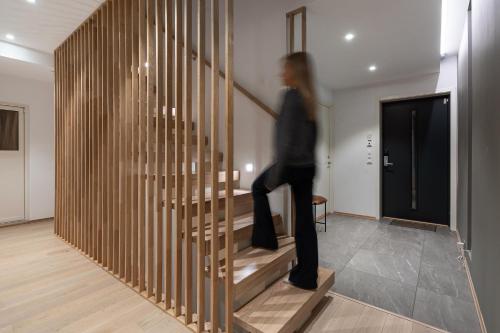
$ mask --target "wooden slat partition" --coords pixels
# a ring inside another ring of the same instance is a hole
[[[219,79],[221,71],[219,57],[219,28],[223,18],[219,17],[219,0],[210,0],[210,22],[206,16],[206,0],[144,0],[107,0],[55,50],[54,61],[55,72],[56,202],[54,232],[125,283],[196,331],[232,331],[233,301],[233,181],[226,176],[223,200],[219,207],[219,172],[223,169],[232,175],[234,150],[233,77],[233,0],[225,0],[224,39],[225,58],[224,121],[220,123]],[[210,107],[206,108],[205,43],[207,24],[210,24],[212,61]],[[210,258],[206,255],[205,228],[209,225],[213,240],[218,239],[221,213],[224,213],[225,250],[219,251],[219,241],[211,241]],[[223,255],[225,263],[225,299],[219,299],[219,263]],[[219,139],[224,139],[224,163],[220,162]],[[193,53],[201,55],[193,74]],[[209,136],[210,148],[206,147],[206,124],[210,127]],[[196,52],[193,48],[193,27],[197,30]],[[221,304],[225,307],[225,319],[220,312]],[[210,116],[210,124],[205,123],[206,111]],[[199,234],[193,244],[193,231]],[[211,274],[206,276],[207,264]]]

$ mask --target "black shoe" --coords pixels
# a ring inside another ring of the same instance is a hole
[[[274,251],[278,250],[278,245],[276,241],[276,244],[266,244],[258,242],[253,242],[252,240],[252,247],[256,248],[260,248],[268,250]]]
[[[306,290],[316,290],[317,288],[317,283],[302,284],[302,283],[295,282],[289,279],[288,282],[295,287]]]

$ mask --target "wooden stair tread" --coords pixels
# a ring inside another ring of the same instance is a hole
[[[235,236],[235,240],[239,240],[236,234],[237,232],[250,227],[253,227],[254,218],[253,213],[249,213],[238,216],[235,216],[233,221]],[[206,214],[206,216],[205,239],[208,243],[212,237],[211,227],[209,222],[210,220],[206,218],[211,218],[211,214]],[[223,238],[225,231],[225,221],[221,220],[219,223],[219,236]],[[281,216],[276,213],[273,213],[273,220]],[[199,233],[195,230],[193,233],[193,238],[196,238]]]
[[[234,229],[235,234],[240,230],[252,225],[253,225],[253,213],[249,213],[239,216],[235,216],[233,221]],[[205,214],[205,240],[210,242],[212,233],[211,232],[211,227],[210,223],[211,219],[211,213],[207,213],[209,214]],[[223,236],[225,232],[225,222],[223,219],[219,221],[219,236]],[[195,227],[193,234],[193,240],[198,236],[198,232]],[[196,217],[194,217],[193,222],[197,221]]]
[[[224,170],[218,172],[218,182],[223,184],[226,180],[226,171],[222,171]],[[210,187],[211,183],[211,171],[206,171],[205,174],[205,185]],[[234,170],[233,173],[233,181],[238,181],[240,178],[240,171],[238,170]],[[193,182],[197,181],[198,173],[196,172],[192,172],[191,174],[191,178]],[[152,175],[154,180],[156,179],[156,170],[154,170]],[[146,172],[145,177],[148,179],[149,175],[146,169]],[[162,172],[161,176],[164,180],[165,178],[164,172]],[[183,172],[181,177],[185,177],[185,173]],[[171,175],[174,179],[175,177],[175,173]]]
[[[234,189],[233,196],[235,197],[251,195],[251,191],[239,189]],[[211,201],[211,189],[207,188],[205,192],[205,202],[207,202]],[[225,192],[226,194],[225,190],[220,190],[218,193],[218,199],[223,199],[226,197]],[[198,196],[196,195],[192,197],[192,203],[195,204],[198,202]],[[174,204],[176,200],[172,200],[172,204]],[[184,204],[184,199],[183,197],[182,204]]]
[[[285,282],[289,275],[286,275],[240,309],[234,313],[234,319],[236,324],[251,332],[268,333],[273,333],[292,332],[300,328],[315,307],[334,283],[335,275],[334,271],[320,267],[318,270],[318,289],[313,291],[297,288]]]
[[[239,252],[234,255],[233,268],[233,280],[235,288],[235,294],[236,296],[253,286],[259,283],[262,278],[266,278],[274,270],[279,266],[288,264],[296,257],[295,244],[295,239],[291,237],[278,238],[278,250],[274,251],[258,248],[250,247]],[[225,277],[225,272],[226,266],[220,267],[221,276]]]

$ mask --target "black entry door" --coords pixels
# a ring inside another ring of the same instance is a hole
[[[383,103],[382,108],[382,194],[382,202],[383,216],[388,217],[449,225],[450,179],[450,148],[449,95]]]

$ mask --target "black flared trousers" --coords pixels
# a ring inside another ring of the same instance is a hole
[[[286,184],[290,185],[295,198],[296,218],[296,232],[295,236],[298,264],[291,270],[289,278],[290,282],[299,287],[307,289],[313,289],[317,288],[318,252],[318,244],[315,224],[313,223],[312,200],[313,181],[315,173],[315,166],[308,167],[285,167],[278,185]],[[258,177],[254,182],[252,186],[252,192],[254,204],[254,225],[252,237],[252,245],[255,247],[260,247],[268,249],[278,249],[278,244],[271,213],[269,202],[267,195],[270,191],[265,185],[267,177],[272,173],[272,168],[276,166],[271,166]]]

